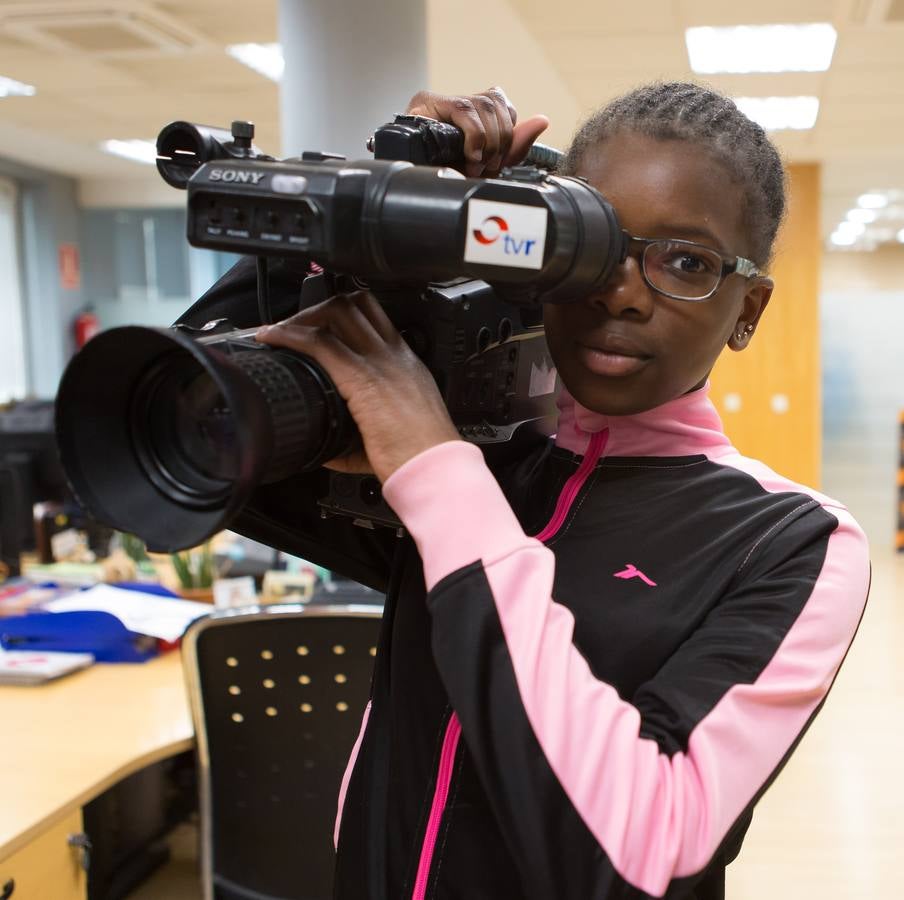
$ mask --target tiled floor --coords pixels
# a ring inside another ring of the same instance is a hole
[[[798,900],[890,900],[904,896],[902,884],[904,837],[904,782],[900,776],[904,754],[904,554],[896,554],[873,541],[873,577],[869,603],[859,633],[822,712],[769,792],[761,800],[739,860],[728,869],[729,900],[793,899]]]
[[[760,803],[740,857],[728,870],[728,900],[865,900],[870,897],[888,900],[904,896],[901,878],[904,843],[904,785],[901,778],[901,764],[904,759],[904,554],[896,554],[874,541],[873,554],[874,571],[870,602],[857,638],[823,710],[773,786]],[[129,900],[200,900],[193,833],[183,828],[175,842],[173,860]]]

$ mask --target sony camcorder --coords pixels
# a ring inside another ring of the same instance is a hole
[[[254,148],[251,123],[234,122],[231,132],[177,121],[162,129],[158,139],[158,171],[171,186],[188,189],[188,241],[193,245],[249,255],[236,269],[253,267],[256,303],[244,291],[229,295],[230,273],[169,330],[132,326],[102,331],[68,364],[57,397],[57,438],[64,470],[79,501],[98,520],[141,537],[152,551],[169,551],[194,546],[224,527],[239,529],[260,488],[317,468],[354,447],[360,437],[343,401],[325,371],[312,358],[255,342],[256,326],[290,315],[341,290],[371,289],[403,336],[432,372],[461,436],[500,457],[554,427],[556,374],[543,337],[541,304],[572,302],[603,286],[625,254],[625,239],[612,206],[582,179],[553,175],[559,153],[536,145],[525,163],[491,179],[465,178],[453,166],[463,161],[463,135],[455,127],[419,117],[398,116],[370,139],[375,159],[351,162],[327,153],[305,153],[298,159],[276,160]],[[328,493],[320,502],[324,514],[351,515],[359,524],[399,526],[373,478],[333,475]]]

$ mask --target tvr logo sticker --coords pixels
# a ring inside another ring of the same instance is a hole
[[[486,245],[491,244],[498,240],[503,233],[508,231],[509,227],[506,221],[502,217],[493,215],[486,218],[479,229],[474,229],[473,234],[476,240],[482,244]]]
[[[504,255],[511,255],[529,257],[537,241],[533,239],[524,238],[519,240],[507,233],[509,230],[509,226],[505,219],[499,216],[493,215],[487,217],[479,228],[473,230],[473,236],[481,245],[492,245],[501,238]]]
[[[617,578],[625,579],[625,580],[636,577],[641,579],[646,585],[654,587],[658,585],[654,582],[632,564],[628,563],[624,570],[614,573],[613,576]]]
[[[475,198],[468,201],[467,229],[465,235],[464,261],[513,268],[542,269],[548,217],[547,208],[497,201],[491,201]]]

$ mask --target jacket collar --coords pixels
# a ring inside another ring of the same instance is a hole
[[[708,380],[703,387],[650,410],[627,416],[608,416],[596,413],[582,406],[563,388],[558,398],[559,416],[556,445],[579,455],[584,454],[592,434],[608,428],[609,434],[605,452],[606,456],[672,457],[702,455],[711,457],[731,447],[718,413],[709,396],[710,384]]]

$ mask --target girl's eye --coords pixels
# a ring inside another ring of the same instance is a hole
[[[712,266],[710,260],[693,252],[681,251],[673,254],[670,258],[666,260],[666,265],[687,274],[708,274],[712,272]]]

